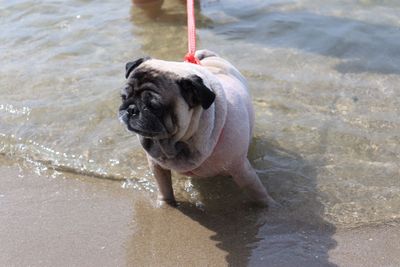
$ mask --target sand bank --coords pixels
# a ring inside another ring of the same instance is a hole
[[[52,178],[30,172],[15,165],[4,164],[0,168],[0,266],[7,266],[229,266],[400,266],[400,226],[365,227],[354,230],[339,229],[331,230],[319,227],[277,225],[273,226],[250,219],[248,215],[254,210],[227,212],[210,212],[200,210],[185,204],[178,208],[156,208],[149,192],[121,188],[121,183],[76,175],[63,175]]]

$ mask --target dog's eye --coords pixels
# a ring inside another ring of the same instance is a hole
[[[144,91],[141,96],[142,99],[144,104],[150,109],[153,110],[157,110],[161,108],[161,104],[160,101],[159,96],[149,91]]]
[[[125,87],[124,87],[120,90],[120,94],[122,101],[123,101],[127,100],[128,96],[132,94],[132,85],[128,84],[129,85],[125,85]]]
[[[153,99],[154,100],[151,100],[148,104],[149,107],[154,110],[157,110],[161,108],[161,104],[157,101]]]
[[[141,94],[141,98],[143,102],[147,105],[151,102],[154,101],[155,97],[154,94],[149,91],[145,91]]]

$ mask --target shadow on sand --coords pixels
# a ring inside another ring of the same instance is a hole
[[[192,179],[194,186],[199,192],[204,209],[199,209],[188,203],[181,205],[178,209],[183,213],[203,226],[215,233],[210,239],[217,242],[216,246],[227,253],[226,260],[229,266],[337,266],[329,261],[328,251],[336,247],[336,241],[331,237],[335,232],[335,227],[322,218],[324,207],[318,200],[318,194],[316,188],[316,173],[311,162],[304,161],[300,156],[284,150],[275,143],[254,138],[250,157],[253,165],[257,167],[260,177],[268,188],[272,196],[284,206],[278,209],[266,210],[252,206],[246,198],[234,184],[231,179],[216,178],[204,179]]]
[[[259,138],[254,138],[250,153],[250,158],[253,165],[257,167],[260,177],[274,198],[283,206],[270,210],[254,207],[245,194],[235,185],[232,179],[219,177],[200,179],[174,179],[190,182],[192,189],[181,192],[179,186],[175,188],[180,204],[178,208],[156,208],[149,199],[135,202],[134,215],[132,222],[135,234],[127,244],[127,260],[134,265],[143,266],[298,266],[337,266],[329,260],[329,251],[335,248],[337,244],[333,237],[336,227],[323,219],[324,208],[320,201],[316,184],[317,174],[313,162],[307,162],[300,156],[283,149],[277,143]],[[185,192],[192,196],[182,197]],[[155,195],[149,198],[154,199]]]

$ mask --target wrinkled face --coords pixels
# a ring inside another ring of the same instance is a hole
[[[174,97],[174,92],[179,93],[178,86],[173,78],[169,77],[154,70],[143,68],[134,72],[129,78],[126,85],[121,91],[122,104],[119,109],[119,117],[122,122],[126,124],[127,129],[144,137],[159,139],[167,138],[175,134],[177,130],[175,121],[176,117],[174,113],[175,108]]]
[[[207,109],[211,106],[215,99],[215,93],[204,85],[203,81],[198,75],[187,75],[183,77],[172,71],[174,64],[164,61],[151,60],[150,58],[142,58],[126,64],[126,74],[127,82],[121,93],[122,103],[119,109],[119,117],[122,122],[126,124],[128,130],[136,133],[146,139],[165,139],[173,137],[178,141],[187,131],[191,122],[191,117],[195,109]],[[164,68],[159,65],[164,63]]]

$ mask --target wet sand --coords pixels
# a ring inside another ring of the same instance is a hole
[[[392,226],[366,227],[357,229],[337,229],[333,231],[322,226],[312,227],[294,223],[288,223],[271,225],[253,218],[249,214],[261,212],[244,206],[232,211],[203,211],[184,203],[178,208],[157,208],[154,202],[148,200],[154,197],[148,192],[122,188],[122,183],[75,175],[60,175],[53,178],[35,174],[14,164],[4,164],[0,168],[2,183],[0,191],[0,266],[7,266],[265,266],[400,266],[400,226]]]

